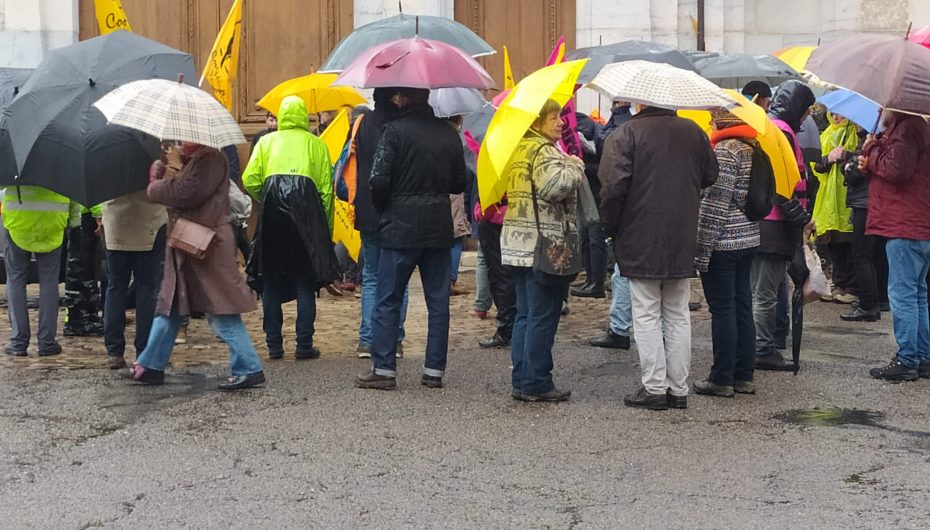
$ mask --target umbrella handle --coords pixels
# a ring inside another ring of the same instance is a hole
[[[874,136],[876,133],[882,118],[882,113],[883,115],[884,108],[879,108],[879,112],[874,125],[872,129],[871,134]]]

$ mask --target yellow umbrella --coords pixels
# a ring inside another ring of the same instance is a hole
[[[355,212],[354,205],[334,197],[334,214],[332,239],[334,243],[342,242],[345,246],[353,260],[358,261],[361,245],[360,233],[354,228]],[[326,144],[332,164],[338,160],[347,141],[350,128],[349,117],[344,108],[337,115],[326,129],[320,136],[321,140]]]
[[[564,106],[573,95],[577,78],[588,59],[560,63],[545,67],[532,73],[519,82],[501,103],[490,122],[478,157],[477,174],[480,202],[485,209],[489,206],[498,202],[506,192],[509,184],[506,179],[506,171],[514,151],[548,99],[552,99]]]
[[[273,113],[279,112],[281,100],[288,95],[295,95],[301,97],[305,102],[308,112],[312,114],[335,110],[345,105],[354,106],[362,104],[366,102],[365,98],[354,88],[343,86],[330,86],[339,75],[331,74],[314,73],[309,75],[290,79],[276,86],[264,96],[256,105]]]
[[[816,48],[816,46],[795,46],[780,49],[772,54],[799,72],[804,69],[812,53]]]
[[[750,101],[737,91],[728,89],[726,91],[739,105],[728,110],[758,132],[756,138],[764,152],[768,155],[773,168],[776,184],[776,193],[790,199],[796,185],[800,179],[800,175],[793,149],[784,134],[768,117],[764,109]],[[711,119],[709,111],[679,111],[679,115],[693,120],[708,132]]]

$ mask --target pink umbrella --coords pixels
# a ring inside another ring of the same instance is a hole
[[[930,25],[918,30],[913,32],[908,35],[908,40],[912,41],[925,47],[930,48]]]
[[[373,47],[354,60],[332,84],[353,86],[362,88],[395,87],[426,88],[430,89],[459,87],[464,88],[489,89],[494,87],[494,81],[482,67],[467,53],[449,44],[416,36],[410,38],[393,41]]]

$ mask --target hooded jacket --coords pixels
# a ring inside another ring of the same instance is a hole
[[[930,125],[921,117],[894,112],[886,123],[886,128],[882,137],[864,148],[863,153],[868,159],[867,171],[871,178],[869,187],[867,233],[892,238],[930,241]]]
[[[262,201],[264,184],[269,177],[276,175],[297,175],[310,178],[317,190],[331,231],[333,222],[333,202],[332,163],[325,143],[308,130],[308,115],[304,101],[296,96],[287,96],[282,102],[278,115],[278,130],[261,137],[243,173],[243,184],[247,192],[257,200]]]
[[[376,99],[375,109],[365,112],[356,137],[357,183],[357,188],[355,200],[355,229],[364,232],[374,232],[378,230],[380,215],[374,208],[371,198],[370,190],[367,184],[371,175],[375,155],[384,127],[396,115],[396,108],[389,103],[380,104]]]
[[[425,103],[412,105],[401,110],[397,119],[386,124],[376,152],[369,184],[373,206],[381,215],[379,226],[382,247],[390,249],[433,249],[450,248],[454,245],[452,216],[449,195],[464,193],[468,184],[462,142],[457,132],[444,121],[436,118],[431,107]]]
[[[789,80],[784,83],[776,90],[768,113],[770,118],[783,121],[796,133],[801,130],[802,118],[816,99],[808,86],[801,81]],[[780,216],[775,220],[770,216],[759,223],[761,238],[757,253],[787,260],[791,260],[801,240],[802,228],[794,225]],[[796,153],[801,149],[791,134],[784,132]],[[805,178],[806,169],[802,174],[802,180],[798,187],[806,190]],[[805,166],[803,158],[798,161],[799,166]]]

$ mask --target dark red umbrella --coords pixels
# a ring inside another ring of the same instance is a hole
[[[821,45],[812,54],[805,68],[824,82],[859,93],[888,109],[918,114],[930,114],[930,49],[896,36],[869,34],[859,34]]]

